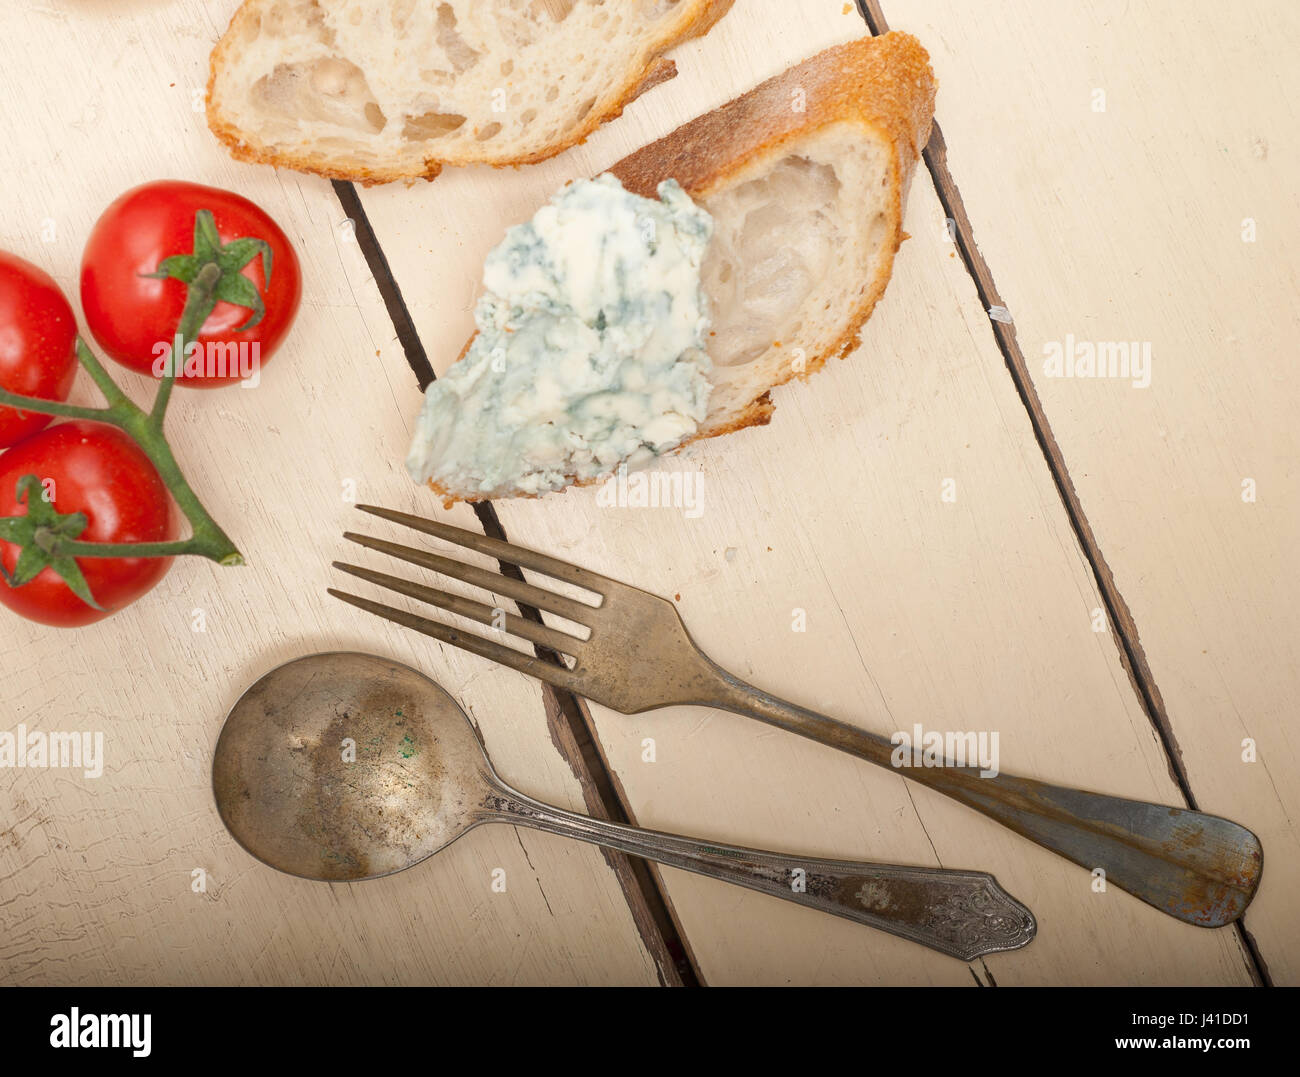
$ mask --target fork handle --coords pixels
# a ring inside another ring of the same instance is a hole
[[[995,820],[1024,837],[1090,870],[1103,869],[1105,880],[1175,918],[1198,926],[1219,927],[1238,919],[1255,894],[1262,868],[1262,847],[1250,830],[1226,819],[1201,812],[1093,793],[1002,773],[981,778],[979,769],[944,761],[942,766],[897,768],[891,759],[896,746],[885,738],[777,698],[714,666],[717,674],[716,697],[698,702],[746,715],[887,768],[938,791]]]
[[[1035,936],[1037,926],[1031,911],[1003,890],[994,877],[986,872],[934,869],[801,857],[713,843],[601,820],[552,807],[501,784],[487,799],[482,821],[507,822],[589,842],[741,886],[864,924],[967,961],[986,954],[1023,947]]]

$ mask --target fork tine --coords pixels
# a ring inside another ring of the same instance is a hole
[[[389,621],[415,630],[442,642],[511,668],[562,689],[576,690],[578,678],[565,667],[520,652],[490,640],[423,617],[332,588],[327,588],[327,593],[345,602]]]
[[[434,588],[370,569],[335,561],[333,567],[357,577],[491,627],[498,612],[504,613],[504,630],[538,645],[576,657],[584,642],[579,638],[478,602]]]
[[[477,587],[483,588],[538,608],[547,610],[567,619],[585,625],[596,612],[596,608],[552,591],[488,570],[471,565],[428,551],[420,550],[383,540],[346,531],[343,537],[364,547],[374,549]]]
[[[571,583],[603,596],[614,588],[628,586],[610,578],[534,550],[496,539],[444,523],[388,509],[367,505],[356,505],[358,509],[458,545],[464,546],[502,561],[539,572]]]

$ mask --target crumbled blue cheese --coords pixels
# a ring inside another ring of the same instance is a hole
[[[607,174],[568,185],[528,222],[511,228],[485,261],[483,294],[474,313],[479,332],[466,355],[428,388],[406,465],[414,481],[433,480],[443,491],[460,496],[522,492],[536,494],[609,473],[623,461],[634,467],[682,443],[705,418],[711,388],[704,345],[710,321],[699,277],[714,223],[671,179],[658,186],[659,202],[627,192],[614,176]]]

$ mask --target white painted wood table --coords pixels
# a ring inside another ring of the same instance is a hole
[[[0,772],[0,982],[18,984],[679,984],[1234,984],[1299,982],[1300,740],[1290,716],[1300,690],[1296,390],[1297,275],[1282,245],[1297,234],[1300,9],[1262,0],[1225,17],[1218,3],[869,0],[870,27],[910,30],[929,48],[940,85],[936,136],[914,182],[895,276],[853,357],[778,393],[771,426],[696,447],[673,464],[704,475],[704,510],[603,508],[594,489],[494,506],[507,536],[677,599],[691,631],[718,661],[776,693],[885,733],[921,725],[998,731],[1004,768],[1044,779],[1224,814],[1255,829],[1267,850],[1263,886],[1241,925],[1210,932],[1181,924],[936,794],[817,746],[721,712],[681,707],[630,718],[560,697],[529,679],[363,615],[325,596],[356,498],[481,527],[465,506],[446,513],[400,466],[421,395],[411,361],[445,371],[468,334],[482,256],[568,178],[587,174],[825,46],[869,32],[858,9],[838,0],[741,0],[708,37],[675,50],[679,73],[575,150],[523,171],[450,170],[434,183],[362,189],[231,161],[206,130],[201,110],[208,55],[236,0],[14,0],[0,16],[6,175],[0,245],[44,266],[74,299],[81,241],[116,192],[167,175],[233,188],[260,203],[284,225],[304,259],[305,304],[291,338],[256,390],[178,395],[169,427],[191,480],[249,557],[239,571],[185,561],[147,599],[94,628],[64,633],[4,616],[0,728],[102,729],[108,763],[101,779],[37,770]],[[251,679],[289,656],[339,647],[387,654],[426,670],[466,705],[506,780],[557,804],[729,842],[845,858],[987,869],[1037,912],[1041,932],[1029,948],[964,965],[888,936],[677,870],[650,871],[581,844],[501,826],[476,831],[421,867],[375,883],[323,885],[284,877],[252,861],[223,830],[210,794],[211,753],[226,710]],[[1056,377],[1045,362],[1066,340],[1150,344],[1149,381]]]

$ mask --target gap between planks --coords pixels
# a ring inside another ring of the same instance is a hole
[[[1019,345],[1014,323],[990,318],[993,334],[1031,425],[1070,524],[1099,589],[1109,623],[1114,626],[1119,659],[1160,742],[1171,776],[1189,808],[1199,810],[1171,721],[1142,646],[1137,626],[1096,538],[1071,479],[1070,472],[1028,370],[1028,365]],[[992,271],[980,251],[959,188],[948,166],[946,144],[936,118],[923,156],[965,268],[973,282],[983,308],[1004,307]],[[1267,966],[1255,940],[1246,929],[1244,916],[1233,924],[1256,986],[1272,986]],[[890,31],[880,0],[856,0],[856,5],[873,37]]]
[[[657,869],[646,860],[601,847],[601,852],[617,878],[638,931],[654,962],[662,985],[669,986],[705,986],[704,982]],[[600,819],[627,825],[637,825],[624,792],[596,739],[590,713],[583,700],[573,694],[542,683],[541,687],[552,742],[579,782],[588,814]],[[399,286],[353,184],[332,179],[332,187],[347,217],[353,222],[355,236],[383,300],[399,342],[422,391],[435,380],[435,374]],[[478,502],[472,507],[486,536],[509,541],[491,502]],[[521,616],[542,625],[541,611],[517,602]],[[534,649],[540,659],[563,665],[559,655],[538,645]],[[503,574],[524,581],[523,573],[517,566],[497,562]]]

